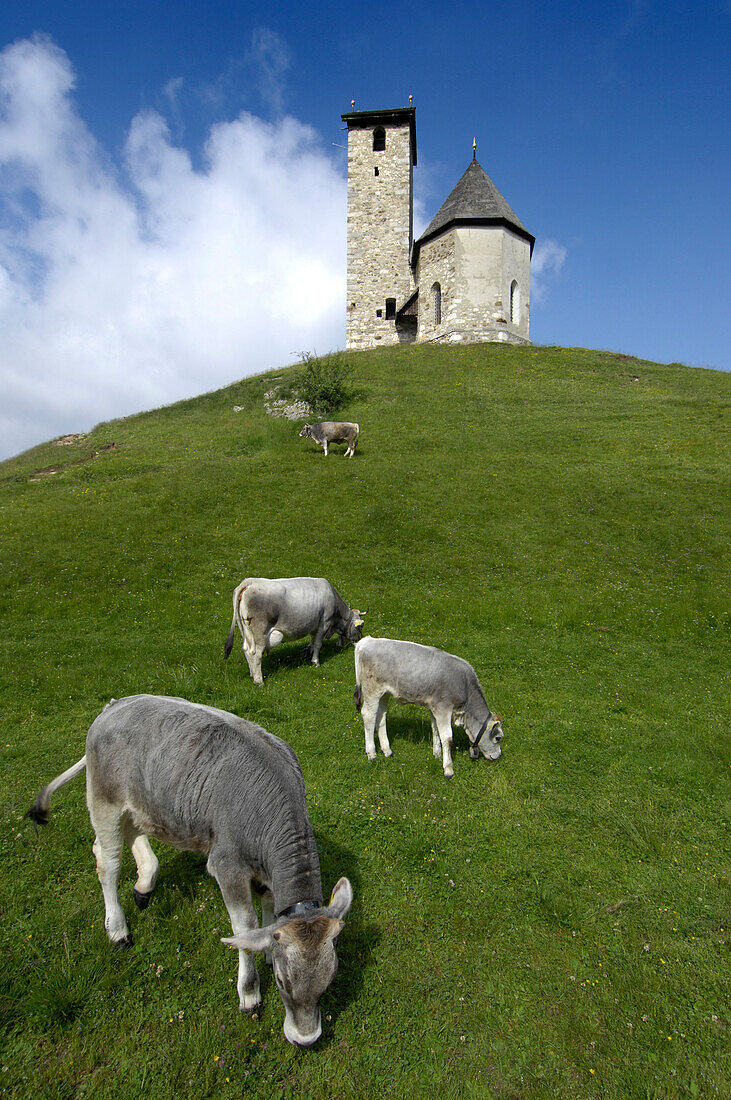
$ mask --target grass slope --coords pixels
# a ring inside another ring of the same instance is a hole
[[[357,396],[343,414],[361,423],[361,443],[354,461],[322,456],[289,422],[266,418],[261,400],[274,375],[250,379],[196,400],[105,425],[67,448],[47,444],[0,466],[2,545],[2,753],[0,1087],[7,1096],[284,1097],[710,1097],[730,1094],[723,960],[728,938],[728,792],[727,439],[722,418],[729,399],[730,376],[579,349],[486,347],[394,349],[352,356]],[[265,1014],[260,1024],[238,1016],[234,958],[218,941],[229,930],[223,902],[201,859],[162,847],[160,884],[147,912],[132,907],[132,861],[127,852],[121,893],[136,945],[120,956],[108,948],[81,781],[57,795],[51,825],[37,837],[23,815],[39,787],[82,755],[85,730],[109,697],[146,691],[208,701],[259,722],[294,745],[303,766],[327,889],[347,873],[357,897],[339,944],[340,971],[324,1002],[325,1034],[317,1049],[299,1054],[282,1037],[283,1010],[273,983],[264,976]],[[328,646],[320,670],[301,663],[301,644],[284,645],[265,661],[265,686],[254,688],[239,647],[222,662],[234,585],[245,575],[326,575],[352,605],[369,608],[368,632],[436,644],[470,659],[506,731],[501,762],[471,764],[461,730],[455,737],[455,780],[447,782],[433,757],[427,712],[394,704],[388,720],[395,757],[369,764],[352,698],[352,653]],[[62,463],[53,476],[33,473]]]

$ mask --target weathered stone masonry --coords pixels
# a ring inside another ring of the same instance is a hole
[[[404,108],[371,112],[354,112],[342,116],[348,127],[348,181],[347,348],[360,348],[407,342],[503,341],[529,343],[530,261],[534,240],[474,158],[421,237],[413,241],[413,168],[416,163],[415,109]]]

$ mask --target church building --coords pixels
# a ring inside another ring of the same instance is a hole
[[[474,156],[468,167],[419,239],[413,239],[413,169],[417,162],[415,107],[353,112],[341,116],[348,129],[347,293],[346,348],[357,349],[401,343],[500,341],[529,344],[530,262],[535,238],[528,232]]]

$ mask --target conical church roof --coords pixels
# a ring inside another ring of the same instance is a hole
[[[480,225],[501,224],[510,228],[530,242],[531,251],[536,240],[523,225],[479,163],[474,158],[425,231],[415,243],[414,262],[420,245],[437,236],[453,225],[476,224]]]

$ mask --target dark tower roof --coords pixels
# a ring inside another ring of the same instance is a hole
[[[417,164],[415,113],[414,107],[368,111],[352,112],[341,115],[341,119],[347,123],[348,130],[353,129],[369,129],[381,125],[409,126],[412,161],[413,165]]]
[[[414,245],[413,260],[415,264],[419,247],[426,242],[438,236],[454,225],[504,225],[529,242],[532,254],[535,237],[529,233],[477,161],[473,160],[424,232]]]

